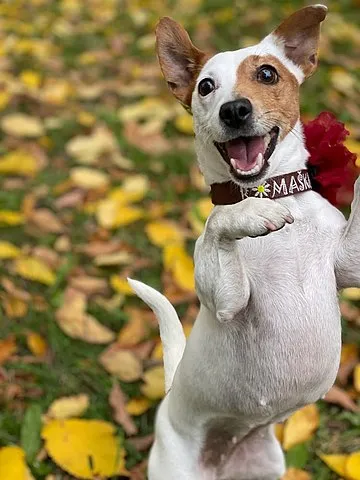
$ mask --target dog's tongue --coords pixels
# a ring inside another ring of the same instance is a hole
[[[251,137],[247,138],[238,138],[230,141],[226,143],[226,147],[229,157],[235,160],[236,164],[236,168],[244,171],[251,170],[256,164],[256,159],[259,153],[264,154],[265,149],[264,138],[262,137]]]

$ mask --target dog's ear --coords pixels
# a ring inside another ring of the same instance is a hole
[[[172,19],[168,17],[164,17],[159,22],[156,29],[156,43],[157,53],[161,69],[169,87],[174,95],[185,107],[190,108],[192,95],[198,74],[206,61],[207,55],[193,45],[188,34],[185,29]]]
[[[301,68],[306,78],[310,76],[316,69],[318,60],[318,51],[320,32],[320,24],[325,19],[327,12],[327,7],[319,4],[305,7],[297,11],[280,24],[278,28],[272,34],[282,42],[284,46],[286,56]]]

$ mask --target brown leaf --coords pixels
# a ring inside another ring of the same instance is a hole
[[[353,412],[360,412],[360,407],[354,402],[346,391],[336,386],[333,386],[324,398],[324,402],[325,401],[329,403],[336,404],[344,408]]]
[[[48,209],[43,208],[41,209],[33,210],[30,216],[29,215],[29,220],[38,227],[41,231],[48,233],[62,233],[64,229],[62,222],[58,218],[52,211]]]
[[[125,382],[133,382],[138,380],[141,378],[143,370],[142,363],[135,353],[129,350],[122,349],[118,344],[114,343],[107,348],[100,356],[99,359],[100,364],[110,373],[117,376],[121,380]]]
[[[103,278],[95,277],[84,275],[76,277],[72,277],[69,282],[70,286],[83,293],[86,295],[105,294],[108,289],[108,285],[107,280]]]
[[[121,346],[126,347],[133,346],[139,344],[143,340],[147,333],[148,329],[146,322],[145,316],[142,314],[142,310],[133,308],[131,310],[130,308],[125,311],[130,317],[128,322],[121,330],[118,336],[118,340],[117,341]]]
[[[124,129],[124,135],[127,141],[138,149],[146,153],[155,155],[159,155],[167,152],[171,150],[172,146],[170,141],[160,132],[149,133],[139,124],[135,122],[130,121],[125,124]]]
[[[0,366],[4,363],[16,352],[17,348],[15,338],[14,336],[10,336],[5,339],[0,341]]]
[[[79,189],[76,189],[66,193],[60,197],[54,202],[55,208],[60,210],[63,209],[68,208],[72,208],[76,207],[80,205],[84,202],[85,197],[85,193],[84,191]]]
[[[109,329],[97,321],[93,316],[86,313],[86,298],[83,293],[69,287],[65,292],[63,305],[56,312],[55,317],[60,328],[68,335],[73,338],[80,339],[89,343],[98,344],[103,344],[111,342],[115,337],[114,333]]]
[[[342,347],[340,365],[337,377],[338,382],[342,385],[346,385],[349,377],[358,361],[359,357],[358,353],[358,348],[356,344],[343,344]]]
[[[116,422],[123,427],[127,435],[131,436],[137,434],[138,430],[130,415],[128,413],[126,409],[126,403],[127,399],[117,382],[114,382],[112,389],[109,396],[109,403],[113,410],[113,417]]]
[[[154,436],[153,434],[149,434],[149,435],[139,437],[135,437],[128,441],[136,448],[136,450],[140,452],[148,450],[152,445],[154,440]]]
[[[78,250],[83,253],[91,257],[95,257],[99,255],[112,254],[110,253],[117,252],[121,247],[121,242],[112,241],[106,242],[95,241],[88,244],[81,246]]]

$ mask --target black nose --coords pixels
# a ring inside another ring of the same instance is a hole
[[[228,126],[232,128],[237,128],[241,127],[244,123],[250,116],[252,112],[252,105],[250,101],[246,98],[240,98],[240,99],[233,101],[228,102],[222,105],[220,109],[219,115],[222,121]]]

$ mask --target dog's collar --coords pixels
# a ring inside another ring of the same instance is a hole
[[[230,181],[222,183],[215,183],[211,185],[211,197],[213,205],[228,205],[237,203],[249,197],[275,199],[304,192],[312,189],[311,180],[307,169],[303,169],[297,171],[273,177],[266,180],[261,184],[255,187],[243,188]]]

